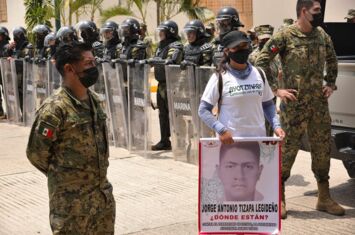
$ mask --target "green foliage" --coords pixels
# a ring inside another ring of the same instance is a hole
[[[127,15],[128,16],[133,14],[132,11],[128,10],[127,8],[123,8],[123,7],[117,5],[117,6],[112,7],[105,9],[101,11],[101,22],[103,23],[107,20],[115,16],[123,15]]]
[[[31,31],[35,25],[40,24],[44,24],[50,26],[48,27],[52,27],[50,20],[54,15],[54,9],[52,4],[50,0],[24,0],[25,10],[25,21],[27,28],[28,31]]]

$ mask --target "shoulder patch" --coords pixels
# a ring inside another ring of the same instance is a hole
[[[38,134],[39,134],[49,139],[52,139],[54,136],[55,131],[55,127],[46,122],[42,121],[40,121],[38,128]]]
[[[208,43],[203,44],[200,48],[200,50],[204,51],[207,50],[212,49],[212,44]]]
[[[276,45],[272,44],[269,46],[269,50],[273,53],[278,53],[279,51],[279,49]]]
[[[170,48],[174,48],[181,49],[183,48],[183,44],[179,41],[176,41],[170,44],[169,45]]]

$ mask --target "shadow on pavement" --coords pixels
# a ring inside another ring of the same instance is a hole
[[[309,185],[311,183],[309,182],[304,180],[304,176],[297,174],[299,175],[292,175],[286,182],[286,186],[297,186],[304,187]]]
[[[315,210],[309,211],[304,211],[288,210],[287,212],[289,217],[300,219],[305,219],[303,220],[310,219],[320,219],[339,220],[344,219],[355,218],[355,209],[346,209],[345,214],[344,216],[337,216],[331,215],[327,213],[318,211],[314,209]]]
[[[149,152],[147,159],[157,159],[166,160],[170,160],[172,159],[171,152],[172,151],[158,151],[156,152]]]

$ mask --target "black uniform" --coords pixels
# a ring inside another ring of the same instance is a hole
[[[166,80],[165,69],[164,65],[155,65],[155,77],[158,82],[157,100],[157,104],[159,109],[159,117],[161,138],[160,142],[153,146],[152,145],[152,150],[167,150],[171,149],[170,134],[169,112],[167,94]],[[164,31],[165,35],[165,40],[160,41],[157,49],[155,55],[155,60],[165,60],[167,64],[180,64],[183,57],[183,46],[178,35],[178,27],[176,23],[172,21],[166,21],[158,26],[158,30]]]
[[[9,34],[7,28],[3,27],[0,27],[0,35],[3,37],[1,41],[0,42],[0,58],[8,57],[11,56],[11,51],[9,48],[9,39],[10,41]],[[0,118],[3,118],[4,116],[4,111],[2,105],[2,89],[0,89]],[[2,79],[1,70],[0,72],[0,85],[4,85],[2,83]]]
[[[189,63],[200,66],[210,66],[212,62],[212,57],[213,49],[212,44],[208,43],[210,35],[206,33],[205,28],[203,24],[200,20],[192,20],[185,25],[184,30],[186,33],[193,32],[196,34],[196,39],[194,42],[188,43],[184,46],[184,56],[182,64],[184,64],[184,62]]]
[[[104,49],[103,52],[103,59],[106,61],[110,61],[117,58],[117,50],[118,46],[120,43],[120,41],[118,33],[119,25],[112,21],[108,21],[103,24],[103,25],[100,30],[100,33],[103,40]]]
[[[95,23],[91,21],[81,21],[76,25],[77,33],[78,37],[85,43],[91,45],[93,49],[93,53],[96,58],[103,58],[104,45],[103,45],[101,41],[99,41],[99,33],[97,27]]]

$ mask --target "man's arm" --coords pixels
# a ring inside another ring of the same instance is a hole
[[[60,123],[60,119],[49,109],[53,109],[50,107],[48,108],[43,108],[39,110],[36,118],[31,129],[29,140],[26,151],[27,157],[33,166],[34,166],[43,173],[47,176],[50,156],[51,158],[53,144],[57,137]],[[48,103],[47,107],[51,105]]]
[[[336,55],[332,41],[330,37],[324,32],[326,39],[326,75],[324,79],[327,83],[327,86],[331,87],[334,91],[336,89],[335,84],[338,72],[338,63]]]
[[[267,42],[256,58],[255,65],[256,66],[260,67],[264,70],[269,83],[272,90],[275,91],[278,89],[278,83],[277,78],[273,77],[272,74],[271,66],[271,62],[275,57],[278,54],[285,49],[286,45],[283,33],[283,31],[279,31]]]

